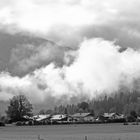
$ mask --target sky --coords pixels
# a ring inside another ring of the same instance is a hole
[[[119,0],[115,1],[109,0],[19,0],[1,0],[0,5],[0,100],[7,101],[15,95],[24,94],[34,103],[39,103],[50,102],[55,104],[58,102],[75,102],[74,98],[79,100],[83,98],[92,99],[104,93],[109,94],[119,91],[123,86],[130,90],[137,88],[139,91],[140,67],[140,16],[139,9],[140,5],[140,1],[136,0]]]

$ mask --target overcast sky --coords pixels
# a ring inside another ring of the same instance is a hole
[[[110,93],[118,91],[123,86],[131,89],[135,88],[135,81],[139,81],[140,75],[140,53],[139,49],[140,39],[140,11],[139,13],[140,4],[140,0],[119,0],[115,1],[111,0],[0,0],[0,68],[1,72],[0,77],[0,100],[7,100],[14,95],[21,94],[27,95],[31,100],[35,102],[47,100],[49,98],[60,100],[61,98],[66,96],[67,100],[69,100],[73,97],[92,97],[92,98],[105,92]]]
[[[7,30],[12,33],[26,31],[30,32],[37,35],[44,35],[44,36],[60,43],[61,44],[74,45],[81,41],[85,37],[89,38],[96,37],[102,37],[106,39],[113,40],[117,40],[122,46],[127,47],[131,47],[138,48],[139,44],[140,36],[139,32],[140,28],[139,21],[140,23],[140,15],[139,11],[140,3],[138,0],[119,0],[115,1],[109,0],[19,0],[1,0],[0,5],[1,8],[0,13],[0,18],[1,28],[4,28],[4,30]]]

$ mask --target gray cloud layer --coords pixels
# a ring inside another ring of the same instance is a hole
[[[12,49],[10,61],[10,68],[13,70],[10,72],[17,74],[19,73],[20,74],[24,73],[25,74],[29,72],[34,70],[35,69],[40,67],[45,66],[51,63],[55,63],[56,66],[61,67],[65,64],[65,55],[67,51],[70,51],[70,48],[63,47],[59,46],[54,43],[50,41],[46,41],[46,42],[40,44],[36,46],[37,45],[32,44],[28,44],[18,45],[20,46],[13,49]]]
[[[129,46],[137,48],[139,47],[138,45],[140,38],[140,26],[139,24],[140,20],[140,16],[139,12],[140,2],[137,0],[120,0],[116,1],[108,0],[64,0],[40,0],[42,1],[34,0],[12,0],[8,1],[4,2],[6,1],[1,2],[0,21],[2,28],[6,27],[5,29],[9,32],[13,33],[14,32],[28,31],[37,35],[44,36],[62,45],[62,44],[76,46],[82,41],[84,37],[96,37],[96,36],[111,40],[115,39],[119,41],[121,45],[126,47]]]
[[[73,97],[81,96],[94,97],[104,92],[110,93],[119,90],[122,85],[127,87],[133,90],[135,81],[140,78],[140,55],[139,51],[140,37],[140,15],[139,11],[140,3],[138,0],[120,0],[116,1],[108,0],[47,0],[8,0],[1,2],[0,18],[1,32],[6,32],[13,37],[20,35],[23,41],[21,34],[27,34],[24,42],[17,41],[13,47],[9,45],[16,41],[6,40],[4,41],[10,43],[0,48],[3,52],[7,49],[10,52],[2,54],[2,59],[6,56],[5,62],[10,64],[9,70],[12,74],[6,73],[5,72],[0,74],[1,99],[7,100],[14,95],[25,93],[33,102],[47,100],[48,97],[53,99],[56,98],[58,100],[64,97],[69,100]],[[40,38],[44,38],[52,40],[59,45],[53,43]],[[118,51],[123,47],[123,48],[129,48],[122,52]],[[22,78],[17,75],[23,73]],[[12,76],[13,72],[16,76]],[[98,37],[104,39],[97,39]]]
[[[35,103],[38,102],[44,102],[49,99],[55,99],[57,103],[57,101],[68,102],[74,97],[85,97],[91,99],[103,93],[109,93],[115,92],[119,90],[121,86],[127,87],[131,91],[134,87],[134,82],[140,78],[140,52],[132,49],[128,49],[122,52],[119,52],[120,46],[115,46],[113,42],[106,41],[102,39],[91,39],[89,40],[85,40],[79,47],[76,58],[72,64],[68,66],[56,67],[54,63],[52,63],[42,68],[35,70],[32,74],[28,74],[21,78],[17,76],[12,76],[8,73],[1,73],[0,76],[1,99],[6,100],[13,96],[13,95],[24,94],[29,97],[30,100]],[[64,98],[66,100],[60,100]]]

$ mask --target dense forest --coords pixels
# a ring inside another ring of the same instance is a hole
[[[43,109],[38,112],[38,114],[66,114],[71,115],[75,113],[78,113],[89,112],[95,115],[96,116],[102,115],[104,113],[114,113],[114,112],[126,115],[127,116],[136,116],[134,117],[140,116],[140,92],[135,90],[132,91],[118,92],[111,94],[103,94],[98,97],[91,100],[87,100],[80,102],[76,104],[71,104],[56,106],[52,109],[46,110]],[[6,122],[7,121],[7,117],[5,116],[0,116],[0,121]]]
[[[93,100],[89,100],[82,102],[81,102],[77,104],[72,104],[56,106],[53,110],[42,110],[38,113],[43,114],[49,113],[54,114],[60,113],[71,114],[73,114],[79,112],[89,112],[94,113],[95,117],[96,116],[100,115],[106,112],[110,113],[113,112],[122,113],[126,115],[130,114],[132,111],[137,113],[137,115],[140,115],[140,92],[136,91],[127,91],[127,94],[126,92],[122,92],[116,93],[109,95],[105,94]]]

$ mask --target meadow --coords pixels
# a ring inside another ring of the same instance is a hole
[[[55,125],[35,126],[12,126],[0,127],[0,140],[36,140],[40,139],[45,140],[140,140],[140,125],[135,125],[111,124],[82,124],[77,125],[73,124],[74,125]]]

